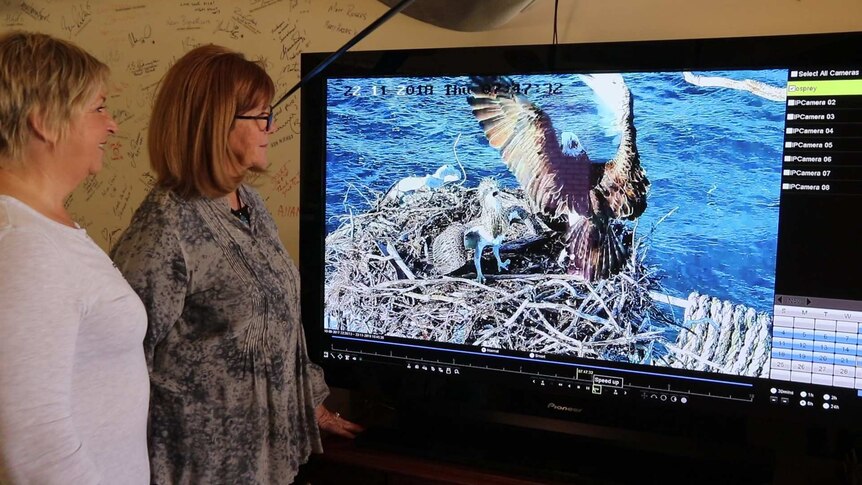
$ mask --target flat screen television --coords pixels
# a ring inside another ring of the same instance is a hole
[[[419,423],[456,443],[480,429],[464,423],[505,423],[504,431],[486,431],[496,446],[522,449],[520,429],[571,430],[574,422],[718,440],[750,439],[750,422],[800,431],[811,448],[811,430],[852,430],[862,414],[862,263],[858,222],[862,196],[862,32],[764,37],[354,52],[342,56],[301,90],[301,261],[303,321],[312,359],[324,366],[331,383],[354,390],[400,413],[398,435],[416,435]],[[543,437],[528,447],[544,456],[560,443]],[[327,54],[303,54],[302,72],[312,71]]]

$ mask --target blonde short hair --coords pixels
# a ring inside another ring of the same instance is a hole
[[[44,34],[15,31],[0,35],[0,165],[23,162],[23,150],[33,133],[29,121],[30,115],[37,111],[42,117],[46,129],[56,134],[58,142],[66,136],[72,116],[83,109],[86,103],[107,85],[110,72],[108,66],[74,44]]]
[[[185,197],[199,196],[218,197],[230,193],[239,185],[248,169],[242,166],[228,148],[228,136],[237,115],[272,100],[275,88],[272,80],[259,63],[248,60],[241,54],[216,45],[204,45],[189,51],[168,70],[159,87],[149,125],[148,143],[151,165],[156,175],[157,184]]]

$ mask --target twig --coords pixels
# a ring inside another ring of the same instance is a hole
[[[387,253],[386,255],[391,257],[391,261],[395,264],[398,269],[400,269],[407,279],[411,280],[415,280],[416,278],[412,271],[406,265],[391,241],[387,241],[383,247]]]
[[[455,185],[463,186],[466,181],[467,176],[466,175],[466,171],[463,165],[458,156],[456,148],[461,137],[461,133],[459,132],[453,144],[452,148],[454,155],[454,157],[462,171],[462,176],[461,180],[454,184]]]
[[[589,291],[596,299],[599,304],[604,310],[607,313],[609,322],[611,323],[619,329],[621,328],[614,317],[613,313],[608,308],[604,299],[599,296],[593,288],[591,284],[587,282],[583,282],[585,286]],[[604,284],[603,280],[600,284]]]

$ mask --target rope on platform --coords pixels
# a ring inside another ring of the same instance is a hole
[[[688,303],[684,315],[683,329],[679,332],[675,344],[668,344],[669,358],[672,367],[684,369],[717,372],[740,375],[765,377],[768,373],[771,345],[769,337],[772,323],[770,315],[762,312],[758,313],[752,308],[693,292],[688,297]]]

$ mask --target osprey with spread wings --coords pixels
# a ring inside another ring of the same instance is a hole
[[[544,214],[554,224],[563,226],[564,247],[559,260],[569,273],[590,281],[606,278],[620,271],[626,263],[631,249],[619,220],[633,220],[641,215],[646,207],[649,182],[641,165],[636,143],[636,132],[633,122],[633,102],[631,94],[620,74],[594,74],[580,76],[604,108],[609,109],[612,117],[611,126],[619,136],[620,142],[614,158],[603,163],[591,161],[574,132],[563,131],[559,137],[548,115],[516,90],[514,84],[506,78],[474,78],[468,101],[491,146],[499,150],[504,161],[517,180],[535,209]]]

